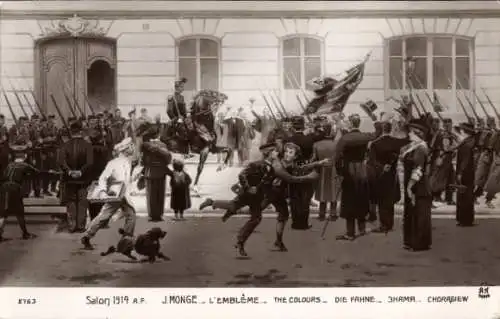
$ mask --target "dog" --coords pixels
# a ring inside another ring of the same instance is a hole
[[[154,263],[158,257],[169,262],[170,258],[164,255],[160,250],[160,239],[164,239],[167,233],[158,227],[154,227],[144,234],[140,235],[135,238],[126,233],[121,227],[118,232],[122,236],[116,246],[110,246],[106,252],[102,252],[100,256],[106,256],[115,253],[120,253],[133,260],[137,260],[137,257],[132,255],[132,251],[134,251],[138,254],[147,257],[140,260],[143,262],[147,262]]]

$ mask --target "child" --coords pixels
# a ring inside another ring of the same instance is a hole
[[[188,173],[184,171],[184,163],[178,159],[173,160],[173,170],[172,175],[170,180],[171,194],[170,205],[171,203],[171,209],[173,209],[175,214],[175,219],[183,219],[183,212],[191,207],[190,190],[190,185],[192,182],[192,180]]]

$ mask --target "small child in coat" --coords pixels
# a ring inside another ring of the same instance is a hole
[[[184,164],[181,160],[175,159],[173,162],[173,169],[172,175],[170,180],[171,192],[170,204],[175,214],[175,219],[183,219],[183,212],[191,207],[190,190],[190,185],[192,182],[192,180],[188,173],[184,171]]]

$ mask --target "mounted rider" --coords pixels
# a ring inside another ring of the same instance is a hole
[[[193,99],[192,107],[190,112],[192,123],[196,132],[201,139],[208,143],[214,143],[215,147],[216,135],[214,124],[215,121],[214,112],[229,98],[224,94],[215,90],[205,89],[198,92]]]
[[[174,82],[174,94],[168,98],[168,103],[167,114],[171,120],[171,121],[176,122],[180,122],[186,117],[187,113],[186,105],[184,97],[182,94],[184,90],[185,83],[187,83],[187,78],[182,78]]]

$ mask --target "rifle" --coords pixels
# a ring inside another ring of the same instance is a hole
[[[39,113],[42,117],[44,120],[46,117],[43,111],[42,110],[40,105],[38,101],[35,96],[34,92],[31,86],[31,85],[28,84],[30,83],[26,83],[29,91],[30,91],[31,94]],[[25,79],[24,74],[23,74],[21,70],[21,76]],[[26,100],[28,100],[27,97]]]
[[[458,101],[467,119],[470,124],[474,124],[474,120],[473,119],[468,113],[463,103],[459,97],[457,93],[456,95],[457,101]],[[448,77],[449,86],[452,87],[452,83],[450,79]]]
[[[92,115],[95,115],[94,109],[90,102],[89,102],[88,98],[86,94],[84,94],[84,97],[86,102],[89,107],[90,111],[91,111]]]
[[[69,128],[68,124],[65,119],[63,115],[62,114],[61,110],[60,110],[54,97],[53,94],[50,94],[51,99],[54,105],[59,116],[60,117],[64,127],[65,127],[68,132],[70,137],[71,137],[71,132]]]
[[[259,92],[261,95],[265,103],[271,112],[272,112],[272,106],[271,108],[270,104],[265,95],[259,87]],[[278,112],[281,118],[284,118],[285,117],[284,113],[283,115],[280,109],[277,109]]]
[[[302,102],[300,98],[299,94],[296,93],[295,95],[300,107],[302,108],[303,114],[305,114],[308,120],[308,121],[312,122],[312,120],[308,113],[306,108]],[[293,87],[293,85],[289,78],[288,74],[286,74],[287,80],[292,87]],[[307,97],[304,98],[306,98],[306,102],[309,103],[307,100]]]
[[[76,113],[71,104],[71,102],[64,89],[63,90],[63,94],[65,98],[68,105],[68,107],[75,118],[77,117]]]
[[[11,104],[3,87],[2,88],[2,92],[6,101],[7,104],[12,117],[16,127],[18,127],[18,121],[16,116],[14,112]]]
[[[291,75],[295,83],[295,84],[302,94],[307,104],[311,103],[307,96],[304,89],[301,86],[299,82],[293,73],[291,73]],[[288,77],[288,81],[289,80],[288,73],[285,75]],[[293,83],[289,81],[290,83],[291,84]]]
[[[465,93],[463,94],[471,109],[475,117],[479,122],[480,120],[480,118],[478,114],[475,109],[474,105],[473,104]],[[460,90],[463,90],[463,85],[462,87],[461,83],[459,79],[457,79],[457,82],[459,86]]]
[[[22,111],[25,116],[29,118],[29,116],[25,109],[24,108],[16,90],[11,81],[10,78],[8,78],[9,84],[10,85],[12,90],[13,90],[15,96]]]
[[[274,98],[272,94],[270,93],[268,93],[270,98],[274,105],[276,109],[280,110],[280,108],[277,102]],[[289,116],[284,108],[282,109],[281,109],[285,117],[288,117]]]
[[[285,114],[287,114],[286,109],[280,98],[275,89],[272,89],[271,92],[273,92],[273,93],[276,98],[276,99],[279,103],[279,105]]]
[[[32,113],[32,114],[36,114],[35,110],[34,109],[26,95],[25,92],[21,92],[24,94],[22,94],[28,106],[29,106]]]
[[[480,89],[484,92],[483,93],[487,99],[489,104],[490,104],[491,107],[494,111],[496,115],[500,122],[500,114],[498,112],[496,108],[487,94],[484,88],[482,88]]]
[[[423,114],[414,101],[411,95],[411,91],[409,95],[409,96],[411,100],[415,106],[415,110],[416,110],[418,116],[421,117],[423,116]],[[397,86],[402,88],[403,87],[399,85],[399,83],[395,77],[393,77],[393,79],[395,82]],[[404,95],[400,94],[401,99],[403,100],[403,96]],[[401,104],[403,104],[404,103],[397,101]],[[424,112],[425,114],[425,111]]]

